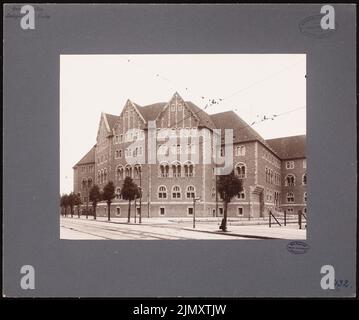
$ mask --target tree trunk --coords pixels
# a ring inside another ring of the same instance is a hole
[[[71,214],[71,218],[73,218],[73,207],[71,207],[70,210]]]
[[[80,218],[80,207],[79,206],[77,207],[78,213],[78,218]]]
[[[223,201],[223,204],[224,214],[220,228],[220,230],[221,228],[223,232],[227,231],[227,215],[228,201]]]
[[[131,205],[131,200],[129,200],[128,211],[128,223],[130,223],[130,219]]]
[[[110,208],[111,202],[109,202],[107,203],[108,209],[108,221],[110,221]]]
[[[96,206],[93,207],[94,211],[94,220],[96,220]]]

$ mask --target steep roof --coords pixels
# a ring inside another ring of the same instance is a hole
[[[187,106],[191,109],[194,114],[199,118],[199,126],[206,127],[210,129],[212,129],[216,128],[215,124],[212,119],[210,115],[196,105],[190,101],[186,101]]]
[[[216,128],[221,129],[233,129],[234,139],[234,143],[238,142],[242,142],[258,140],[264,144],[267,145],[264,139],[249,125],[234,112],[232,111],[225,111],[227,112],[218,113],[210,115],[211,118],[214,123]]]
[[[116,122],[120,117],[118,116],[106,113],[104,113],[105,116],[107,120],[110,130],[112,130]]]
[[[77,165],[82,165],[86,164],[95,163],[95,149],[96,145],[90,149],[90,150],[80,161],[76,163],[74,167],[79,166]]]
[[[151,121],[155,120],[157,116],[162,110],[167,103],[165,102],[158,102],[160,103],[150,104],[152,105],[141,106],[137,104],[135,104],[138,110],[146,121]]]
[[[298,136],[293,136],[277,138],[273,139],[266,140],[269,145],[275,150],[281,159],[287,159],[302,158],[306,157],[306,135],[296,135]]]

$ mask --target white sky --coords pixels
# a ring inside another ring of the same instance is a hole
[[[306,54],[271,54],[217,55],[60,55],[60,193],[73,191],[73,165],[83,157],[95,143],[101,112],[119,115],[127,99],[142,105],[168,101],[176,91],[187,101],[191,101],[201,108],[204,108],[208,100],[221,98],[223,101],[206,109],[207,113],[214,113],[233,110],[249,124],[266,116],[293,111],[277,117],[273,120],[264,121],[253,126],[265,139],[302,134],[306,134]]]

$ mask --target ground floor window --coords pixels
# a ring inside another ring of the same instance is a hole
[[[223,213],[223,209],[221,206],[219,209],[218,207],[219,215],[221,215],[222,217]]]
[[[286,213],[289,214],[293,214],[294,211],[293,208],[287,208]]]
[[[121,210],[118,206],[116,209],[116,216],[120,216],[121,214]]]
[[[303,210],[304,215],[305,214],[307,213],[307,209],[305,207]]]
[[[243,208],[242,207],[238,207],[237,210],[238,216],[243,216]]]
[[[160,207],[159,215],[160,214],[162,216],[166,215],[165,214],[165,208],[164,207]]]
[[[188,215],[193,215],[193,207],[188,207],[187,210]]]

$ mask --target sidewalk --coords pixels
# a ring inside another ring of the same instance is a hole
[[[302,240],[306,240],[306,229],[296,229],[291,226],[281,227],[275,227],[269,228],[269,226],[260,225],[246,226],[227,226],[227,232],[223,232],[219,230],[219,226],[197,224],[195,229],[187,227],[186,230],[194,230],[200,232],[211,232],[209,233],[232,235],[232,236],[252,238],[263,239],[279,239]]]

